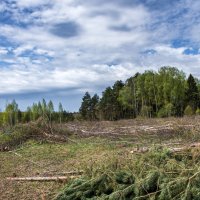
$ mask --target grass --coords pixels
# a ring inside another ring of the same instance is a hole
[[[143,146],[150,147],[154,146],[156,157],[162,155],[156,148],[167,143],[181,143],[181,145],[188,143],[199,141],[199,129],[182,132],[176,132],[170,135],[168,134],[159,134],[144,132],[137,134],[130,135],[132,134],[121,135],[117,138],[113,138],[105,136],[98,136],[76,137],[72,135],[71,138],[76,142],[60,143],[49,143],[41,141],[29,140],[16,149],[9,152],[0,152],[0,199],[16,200],[20,199],[51,199],[64,187],[65,183],[57,182],[10,182],[5,179],[6,177],[15,176],[20,176],[24,177],[29,176],[35,176],[39,175],[43,176],[48,173],[53,171],[55,173],[71,171],[84,170],[84,176],[89,177],[95,177],[106,171],[113,171],[122,168],[128,170],[132,170],[136,174],[142,174],[150,167],[146,164],[152,165],[155,169],[155,163],[151,163],[151,158],[152,154],[147,153],[143,155],[131,154],[130,151],[137,146]],[[101,122],[104,124],[99,129],[109,129],[114,127],[117,131],[118,126],[144,125],[142,124],[155,125],[166,124],[169,120],[179,124],[190,123],[188,119],[184,121],[171,119],[161,119],[157,120],[148,120],[144,121],[140,120],[136,121],[132,120],[115,122]],[[90,125],[89,123],[83,122],[84,127],[87,127],[90,131],[94,124]],[[194,151],[192,155],[198,157],[198,151]],[[198,120],[192,120],[191,121],[198,124]],[[137,171],[133,169],[137,166]],[[80,124],[81,128],[82,130],[82,124]]]
[[[34,176],[40,174],[42,175],[48,172],[54,171],[54,172],[61,172],[81,170],[89,171],[95,165],[100,165],[96,163],[101,163],[109,157],[113,157],[110,155],[116,154],[114,145],[101,145],[105,141],[102,139],[98,139],[94,142],[100,141],[99,145],[95,143],[91,143],[90,139],[84,139],[75,144],[52,144],[36,142],[32,140],[28,141],[20,148],[15,151],[10,152],[0,152],[0,199],[50,199],[58,192],[59,188],[63,186],[63,183],[47,183],[41,182],[34,183],[28,182],[24,183],[14,182],[9,182],[5,180],[5,178],[13,175],[26,177],[27,176]],[[16,156],[21,154],[22,157]]]

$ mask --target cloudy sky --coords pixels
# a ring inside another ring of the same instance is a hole
[[[192,74],[200,78],[200,1],[194,0],[75,0],[0,0],[0,107],[4,109],[5,103],[15,98],[22,110],[35,101],[41,100],[42,98],[51,99],[57,104],[60,100],[68,111],[77,111],[80,105],[82,95],[87,91],[99,93],[108,86],[113,84],[117,80],[124,80],[137,72],[142,72],[149,69],[157,70],[162,66],[173,66]]]

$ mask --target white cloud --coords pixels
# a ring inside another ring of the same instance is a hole
[[[117,79],[125,79],[130,73],[135,71],[136,69],[133,68],[132,64],[127,64],[123,66],[119,65],[117,66],[113,66],[109,67],[105,65],[97,65],[91,66],[87,68],[84,68],[84,70],[76,68],[72,68],[64,69],[56,68],[50,71],[46,69],[41,69],[37,67],[37,65],[32,64],[30,68],[26,69],[26,67],[13,66],[12,70],[6,69],[0,69],[0,73],[2,74],[0,89],[1,94],[26,92],[27,90],[32,91],[47,91],[53,88],[54,89],[70,88],[74,87],[82,89],[89,88],[89,87],[95,89],[96,86],[106,87],[108,83],[113,83]],[[30,62],[26,59],[21,62]]]
[[[17,0],[16,3],[19,8],[26,7],[33,7],[42,5],[46,4],[51,3],[51,0]]]
[[[22,22],[27,23],[27,27],[12,25],[0,25],[0,34],[7,37],[10,42],[14,44],[13,51],[14,55],[6,57],[7,49],[0,49],[0,54],[4,54],[3,60],[11,64],[8,68],[0,69],[0,73],[4,76],[0,81],[0,93],[18,93],[29,90],[34,91],[42,91],[54,88],[58,89],[75,87],[81,90],[90,88],[95,90],[95,87],[104,87],[111,84],[118,79],[124,80],[138,71],[142,71],[150,68],[154,69],[166,65],[170,65],[181,68],[188,73],[191,72],[200,77],[198,67],[200,64],[200,59],[199,55],[187,55],[183,54],[184,50],[191,47],[187,45],[183,47],[175,48],[170,44],[171,40],[179,38],[184,39],[190,38],[191,41],[195,43],[199,42],[199,7],[192,5],[190,0],[186,0],[174,7],[167,10],[152,10],[142,5],[138,5],[131,7],[125,7],[110,3],[101,5],[77,4],[75,0],[62,0],[58,1],[48,0],[17,0],[15,6],[13,13],[13,19],[21,20]],[[80,32],[74,37],[67,38],[58,36],[51,33],[50,29],[57,24],[69,22],[69,21],[80,26]],[[51,6],[41,7],[38,9],[34,9],[29,13],[23,12],[23,8],[29,8],[47,5],[51,3]],[[23,57],[23,53],[27,51],[31,51],[35,57]],[[141,53],[149,49],[153,49],[158,53],[152,54]],[[180,10],[188,8],[188,12],[181,14]],[[49,55],[52,59],[44,58]]]
[[[26,45],[22,45],[17,48],[12,52],[14,52],[16,56],[18,56],[28,50],[31,50],[29,51],[33,50],[34,46],[33,46],[29,44],[24,44]]]
[[[1,48],[0,46],[0,55],[4,55],[8,53],[8,50],[5,48]]]

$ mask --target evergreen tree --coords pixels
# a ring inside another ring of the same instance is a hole
[[[91,119],[93,120],[97,120],[98,118],[97,111],[98,109],[97,108],[99,101],[99,97],[96,93],[91,99],[91,109],[90,107],[91,111]]]
[[[101,119],[110,120],[116,120],[122,118],[123,118],[123,105],[121,101],[122,100],[120,97],[120,92],[124,86],[123,82],[121,81],[116,81],[111,89],[111,87],[105,88],[107,89],[103,92],[102,97],[99,104],[99,109],[100,117]]]
[[[123,86],[124,88],[124,83],[120,80],[121,81],[116,81],[113,86],[112,89],[113,93],[113,97],[114,101],[113,100],[114,114],[114,119],[116,120],[124,117],[123,112],[123,106],[119,100],[120,90],[122,90]]]
[[[194,110],[192,111],[196,111],[198,107],[199,103],[199,93],[197,85],[195,80],[193,76],[190,74],[187,80],[186,96],[186,104],[192,106],[190,107]]]
[[[115,99],[112,88],[110,87],[109,87],[103,92],[102,97],[99,104],[100,113],[100,117],[101,119],[110,120],[114,120],[115,118],[115,107],[114,103],[116,99]]]
[[[91,97],[89,93],[90,92],[86,92],[82,99],[81,107],[80,107],[79,111],[83,119],[87,120],[91,119]]]

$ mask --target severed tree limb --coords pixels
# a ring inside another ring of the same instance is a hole
[[[50,171],[44,172],[43,175],[45,174],[46,176],[50,176],[54,174],[54,175],[63,176],[67,175],[69,176],[70,174],[71,176],[74,175],[78,176],[76,175],[81,175],[85,172],[82,170],[78,171],[72,171],[64,172]]]
[[[193,143],[191,144],[178,147],[168,147],[169,150],[173,153],[178,153],[189,150],[193,148],[198,148],[200,147],[200,143],[198,141],[197,143]],[[131,154],[138,153],[145,153],[151,150],[151,148],[149,147],[135,147],[137,148],[132,148],[134,149],[130,151]]]
[[[10,177],[6,178],[7,180],[14,181],[65,181],[71,179],[77,178],[81,176],[75,175],[77,176],[60,176],[44,177]]]

